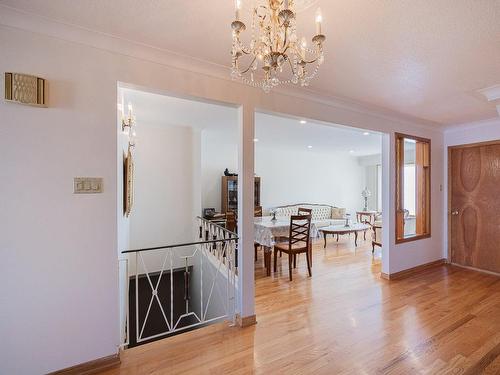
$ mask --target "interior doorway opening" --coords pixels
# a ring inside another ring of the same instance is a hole
[[[238,110],[235,106],[167,95],[119,84],[118,91],[118,241],[120,268],[120,299],[121,343],[123,347],[132,347],[225,320],[233,320],[237,310],[237,234],[215,220],[221,205],[221,178],[226,168],[234,174],[238,173]],[[226,141],[221,145],[213,147],[221,136]],[[221,147],[227,157],[220,159]]]
[[[364,264],[375,275],[379,275],[382,269],[382,219],[383,205],[388,194],[384,194],[384,189],[388,189],[388,184],[382,180],[387,177],[383,159],[383,138],[389,136],[379,132],[273,113],[255,112],[255,175],[259,180],[262,218],[255,218],[256,278],[286,281],[295,278],[303,279],[309,277],[305,255],[293,254],[291,262],[281,249],[296,246],[292,239],[293,217],[303,211],[311,214],[310,237],[312,257],[312,274],[332,270],[340,265],[344,266]]]

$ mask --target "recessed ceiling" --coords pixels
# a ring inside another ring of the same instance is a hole
[[[381,153],[381,137],[380,133],[333,124],[324,124],[309,120],[304,124],[301,119],[257,112],[255,116],[255,134],[256,152],[262,147],[269,147],[277,150],[282,149],[290,149],[300,151],[308,149],[320,153],[342,152],[355,157]],[[137,135],[140,140],[140,129],[144,126],[162,127],[167,126],[187,126],[200,130],[218,132],[227,142],[238,143],[237,112],[235,108],[130,89],[120,89],[119,96],[123,93],[123,100],[126,109],[128,103],[133,105],[137,126]]]
[[[381,154],[382,146],[382,141],[381,134],[374,132],[333,124],[326,124],[308,120],[306,124],[301,123],[299,119],[276,115],[272,115],[263,113],[256,113],[255,120],[255,137],[259,140],[256,146],[256,153],[261,146],[276,148],[277,151],[282,148],[295,150],[302,150],[309,149],[315,152],[327,153],[338,152],[348,154],[354,157]]]
[[[321,94],[349,99],[446,125],[490,118],[497,116],[495,106],[475,95],[477,90],[500,84],[500,0],[431,0],[409,1],[377,0],[319,0],[317,4],[322,8],[326,35],[325,60],[318,79],[312,82],[311,89]],[[234,17],[233,0],[179,0],[157,1],[115,0],[0,0],[1,4],[38,14],[59,21],[106,33],[229,67],[231,42],[230,23]],[[298,32],[311,37],[314,31],[314,5],[299,13]]]

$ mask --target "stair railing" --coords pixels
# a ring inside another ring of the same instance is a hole
[[[127,340],[123,345],[133,342],[137,344],[219,321],[227,320],[234,325],[237,311],[237,244],[238,238],[236,234],[227,230],[223,227],[202,218],[197,217],[199,241],[123,251],[123,255],[128,256],[127,273],[130,286],[134,295],[134,301],[126,301],[133,304],[135,317],[127,317],[123,327]],[[179,272],[183,273],[182,281],[183,287],[176,285],[174,279]],[[130,318],[135,323],[134,332],[129,334]],[[152,322],[153,310],[156,310],[155,317],[162,321]],[[179,312],[179,298],[183,300],[182,307]],[[129,335],[135,336],[134,340]]]

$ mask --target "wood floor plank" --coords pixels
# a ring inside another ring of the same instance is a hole
[[[439,332],[413,348],[407,350],[396,357],[383,367],[377,371],[377,373],[384,374],[390,374],[392,369],[402,362],[406,361],[409,359],[413,360],[420,357],[424,354],[428,354],[439,350],[440,340],[453,332],[475,318],[475,315],[469,314],[454,322]]]
[[[474,375],[483,373],[487,367],[495,361],[500,358],[500,343],[496,345],[478,361],[472,366],[468,368],[464,375]]]
[[[278,272],[270,277],[265,276],[261,251],[255,266],[256,282],[255,300],[258,325],[242,329],[220,324],[211,326],[124,351],[121,366],[103,373],[107,375],[130,374],[370,374],[425,374],[478,373],[499,374],[500,310],[500,277],[446,265],[428,269],[402,280],[388,281],[380,278],[380,252],[372,258],[370,238],[354,250],[353,239],[346,238],[338,242],[330,240],[325,250],[320,242],[314,245],[313,264],[313,276],[308,278],[305,257],[299,258],[297,267],[293,272],[293,282],[288,281],[288,267],[286,255],[278,262]]]

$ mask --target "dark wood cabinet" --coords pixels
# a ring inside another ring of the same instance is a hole
[[[221,212],[223,213],[229,211],[237,211],[238,205],[238,176],[222,176],[221,189]],[[260,177],[255,177],[254,204],[255,207],[261,207],[260,195],[260,191],[261,183]]]

